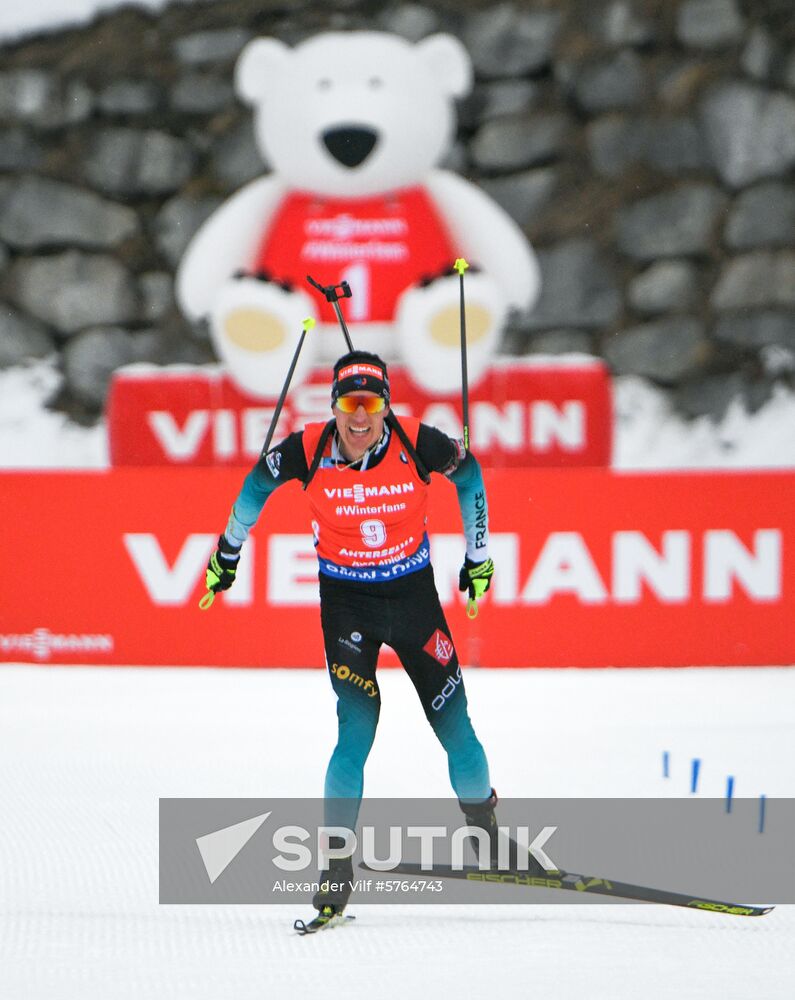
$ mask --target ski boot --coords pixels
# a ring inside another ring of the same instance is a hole
[[[312,904],[318,911],[317,916],[307,924],[300,920],[295,920],[294,929],[301,934],[310,934],[326,928],[335,926],[353,918],[343,913],[352,891],[353,878],[352,857],[330,859],[329,868],[320,873],[320,889],[313,895]],[[329,843],[330,848],[338,848],[344,845],[342,838],[331,837]]]
[[[486,831],[489,836],[490,868],[497,871],[499,866],[498,841],[498,825],[495,810],[498,800],[496,791],[492,788],[489,798],[479,803],[458,803],[464,815],[467,825]],[[509,838],[508,865],[509,870],[519,870],[532,876],[546,877],[547,873],[532,854],[525,854],[523,866],[519,866],[519,851],[522,850],[516,842]],[[479,841],[474,837],[469,839],[469,843],[479,862]]]
[[[328,869],[320,873],[320,889],[314,894],[312,902],[314,907],[320,911],[327,907],[333,908],[333,915],[341,914],[345,908],[351,895],[353,879],[352,857],[330,859]],[[337,849],[345,844],[342,838],[331,837],[329,843],[330,848]]]

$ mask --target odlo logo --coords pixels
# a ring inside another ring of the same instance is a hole
[[[330,669],[332,674],[339,679],[350,683],[367,692],[369,697],[376,697],[379,691],[371,679],[366,680],[355,672],[352,672],[349,666],[342,664],[332,663]]]
[[[433,700],[431,704],[434,711],[438,711],[443,708],[446,702],[455,692],[462,680],[461,669],[459,665],[455,675],[448,675],[445,683],[440,693]]]
[[[442,666],[446,666],[454,655],[454,647],[452,642],[441,630],[437,629],[422,649],[437,660]]]

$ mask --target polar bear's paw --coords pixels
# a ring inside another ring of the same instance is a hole
[[[227,281],[215,298],[210,323],[213,345],[220,359],[226,363],[232,376],[245,390],[258,397],[277,397],[281,390],[306,318],[316,316],[315,306],[305,293],[261,278],[243,276]],[[316,340],[309,335],[305,340],[294,377],[296,384],[307,376],[316,353]]]
[[[422,286],[415,286],[405,292],[399,302],[397,313],[397,349],[413,380],[424,388],[438,392],[452,392],[460,388],[461,376],[460,353],[460,281],[458,275],[447,275]],[[465,278],[465,304],[468,374],[470,385],[474,385],[485,373],[495,352],[500,331],[506,312],[504,300],[492,278],[481,272],[469,272]]]

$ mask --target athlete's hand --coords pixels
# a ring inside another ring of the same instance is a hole
[[[473,618],[477,612],[476,604],[489,589],[494,572],[494,565],[491,558],[479,563],[472,562],[467,556],[459,574],[459,590],[468,592],[468,598],[467,612]],[[469,610],[474,607],[474,614]]]
[[[228,542],[224,535],[220,535],[218,542],[218,546],[211,556],[206,570],[205,583],[207,592],[200,603],[200,607],[205,608],[210,606],[216,593],[227,590],[232,586],[236,578],[236,571],[240,556],[240,547],[235,547]]]

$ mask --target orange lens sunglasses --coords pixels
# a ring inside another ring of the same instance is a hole
[[[350,414],[355,413],[359,406],[363,407],[366,413],[371,415],[384,411],[386,404],[386,400],[380,396],[368,396],[357,394],[349,394],[338,397],[335,404],[343,413]]]

